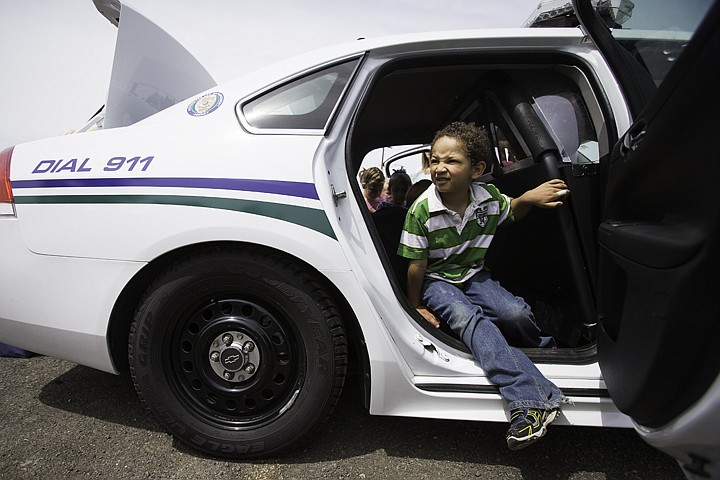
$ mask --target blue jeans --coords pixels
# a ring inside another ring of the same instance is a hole
[[[534,320],[531,310],[522,298],[514,296],[491,278],[489,272],[481,271],[463,284],[458,286],[439,280],[426,280],[423,286],[422,297],[423,304],[448,323],[450,327],[470,349],[491,382],[497,385],[510,410],[518,408],[534,408],[545,409],[558,408],[564,396],[559,388],[542,375],[534,364],[521,349],[508,345],[508,339],[519,347],[556,347],[554,338],[542,335]]]

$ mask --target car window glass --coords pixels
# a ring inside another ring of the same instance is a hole
[[[494,147],[495,153],[503,169],[512,169],[512,167],[518,164],[522,157],[516,153],[516,150],[508,139],[503,130],[496,125],[493,125],[496,141]]]
[[[555,71],[538,69],[530,71],[525,70],[507,71],[508,74],[530,100],[530,104],[540,120],[544,125],[556,144],[563,162],[575,165],[598,163],[600,156],[600,147],[592,118],[577,84],[566,76]],[[528,148],[514,126],[511,116],[502,106],[493,93],[486,94],[488,120],[493,134],[492,142],[498,162],[504,172],[514,171],[532,165],[532,159]]]
[[[521,136],[514,127],[509,115],[500,104],[493,92],[486,92],[486,113],[487,117],[480,122],[488,126],[494,156],[497,163],[505,173],[532,165],[533,161],[530,153]],[[490,168],[485,172],[490,174]]]
[[[535,71],[530,79],[525,75],[514,74],[515,80],[522,84],[531,98],[533,108],[545,126],[557,145],[563,162],[575,164],[599,163],[599,147],[597,134],[586,104],[576,84],[563,75],[550,71]]]
[[[555,140],[559,148],[561,156],[564,162],[577,163],[595,163],[599,162],[598,143],[591,128],[582,129],[582,125],[589,125],[589,118],[586,110],[577,107],[569,96],[557,95],[542,95],[533,97],[533,106]]]
[[[408,174],[413,182],[425,178],[429,178],[429,165],[423,163],[423,151],[429,151],[429,145],[400,145],[377,148],[371,151],[365,156],[361,165],[361,169],[376,166],[388,177],[396,172],[404,172]]]
[[[659,85],[696,29],[711,4],[711,0],[634,0],[630,2],[626,0],[606,2],[603,7],[598,7],[598,11],[612,30],[612,34],[618,41],[651,75],[656,85]]]
[[[267,129],[323,129],[334,109],[357,63],[357,60],[333,66],[306,76],[284,85],[260,96],[242,105],[241,110],[246,121],[251,127]]]

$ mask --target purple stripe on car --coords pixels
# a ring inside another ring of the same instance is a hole
[[[91,178],[89,179],[55,179],[33,180],[18,180],[12,181],[12,188],[45,188],[68,187],[122,187],[126,186],[141,187],[161,187],[200,188],[245,191],[276,194],[313,199],[319,198],[313,183],[268,180],[246,179],[200,178]]]

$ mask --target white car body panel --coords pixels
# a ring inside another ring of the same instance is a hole
[[[101,370],[116,373],[110,357],[107,335],[107,321],[119,294],[126,284],[145,264],[137,262],[114,261],[33,254],[25,247],[22,241],[17,220],[13,218],[0,218],[0,240],[3,247],[0,251],[0,262],[5,272],[13,273],[0,275],[0,289],[3,307],[0,319],[0,336],[6,342],[26,349],[69,360]],[[67,280],[72,271],[73,282]],[[40,294],[44,301],[37,301]]]
[[[164,149],[141,157],[154,156],[148,172],[101,172],[108,159],[124,154],[123,136],[115,130],[93,133],[104,138],[102,142],[93,143],[94,151],[84,147],[79,156],[75,144],[82,144],[83,136],[63,137],[61,144],[40,142],[17,148],[18,155],[25,154],[41,160],[20,167],[20,162],[14,163],[13,172],[18,215],[22,217],[21,228],[28,248],[36,253],[140,261],[148,261],[173,247],[194,243],[201,240],[249,240],[255,227],[263,241],[286,251],[301,248],[308,250],[306,254],[321,268],[343,268],[344,260],[340,255],[340,264],[326,265],[327,251],[337,245],[326,234],[318,235],[319,246],[327,244],[323,256],[293,240],[297,232],[279,229],[274,240],[266,238],[267,217],[254,218],[245,224],[242,233],[232,234],[236,220],[229,222],[227,216],[233,216],[234,212],[222,209],[192,209],[196,217],[193,222],[180,222],[176,217],[178,206],[114,204],[111,208],[117,211],[116,222],[101,229],[96,228],[108,213],[92,204],[56,204],[38,209],[36,204],[23,204],[24,198],[55,194],[111,196],[158,192],[149,185],[97,187],[88,186],[76,187],[70,186],[89,177],[110,181],[119,177],[126,182],[172,177],[172,183],[186,187],[169,186],[161,189],[162,195],[217,200],[267,202],[281,205],[289,196],[279,194],[207,188],[209,180],[234,177],[250,182],[267,178],[267,164],[277,164],[290,152],[306,158],[311,158],[320,137],[298,136],[274,137],[275,151],[263,151],[263,137],[245,135],[238,129],[229,135],[222,129],[213,130],[211,124],[202,144],[186,144],[181,141],[166,145]],[[38,174],[31,173],[44,161],[60,161],[65,163],[80,156],[77,172],[59,172],[46,179],[44,185],[59,185],[51,188],[35,187]],[[312,197],[312,178],[308,163],[298,162],[297,167],[291,166],[275,177],[276,184],[286,179],[291,188],[298,183]],[[305,197],[292,197],[294,205],[323,217],[320,201]],[[174,166],[179,155],[191,155],[195,149],[198,161],[184,169]],[[147,138],[169,134],[161,126],[141,128]],[[213,154],[213,165],[219,167],[216,172],[208,171],[201,159]],[[249,165],[238,161],[238,155],[265,159]],[[43,234],[49,221],[56,233],[51,238]],[[229,225],[224,233],[213,233],[213,227]],[[47,207],[57,212],[48,217]],[[140,235],[143,242],[130,241]],[[78,171],[83,163],[88,171]],[[160,210],[156,218],[151,209]],[[76,215],[64,215],[68,211],[74,211]]]

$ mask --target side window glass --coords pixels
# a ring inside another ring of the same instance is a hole
[[[600,159],[600,145],[592,117],[577,84],[565,75],[547,70],[539,70],[534,72],[531,78],[514,73],[514,79],[523,86],[531,102],[532,107],[552,137],[558,148],[563,162],[572,164],[575,174],[584,174],[594,172]]]
[[[599,148],[597,139],[591,125],[589,115],[583,104],[579,100],[579,96],[571,92],[560,94],[552,94],[533,96],[533,107],[550,132],[559,148],[563,161],[575,164],[599,163]]]
[[[518,162],[522,159],[522,155],[516,154],[516,148],[513,146],[504,132],[499,126],[492,124],[491,127],[494,131],[494,137],[493,142],[495,153],[501,167],[505,170],[511,170],[515,166],[519,164]]]
[[[660,84],[696,30],[712,3],[708,0],[687,0],[680,2],[673,0],[634,0],[631,2],[623,1],[618,5],[611,2],[606,2],[596,8],[598,12],[610,28],[612,34],[621,46],[627,50],[638,63],[649,72],[656,85]]]
[[[354,60],[327,68],[303,77],[265,93],[241,105],[240,109],[242,115],[249,126],[260,129],[289,129],[320,130],[324,129],[341,96],[344,91],[359,60]]]
[[[361,168],[379,167],[384,174],[388,179],[394,172],[404,172],[409,175],[413,183],[422,179],[429,179],[429,157],[430,145],[403,145],[383,147],[372,150],[364,157]]]
[[[488,118],[487,122],[489,126],[494,157],[497,163],[504,173],[524,168],[528,166],[532,165],[533,161],[529,149],[522,139],[521,135],[515,129],[511,120],[493,93],[486,91],[486,101]]]
[[[565,75],[551,70],[519,70],[507,72],[530,104],[557,146],[563,162],[572,164],[574,173],[582,174],[591,173],[600,160],[600,146],[592,118],[577,84]],[[505,173],[532,165],[533,161],[530,151],[499,99],[493,91],[485,91],[485,98],[489,125],[497,164]]]

